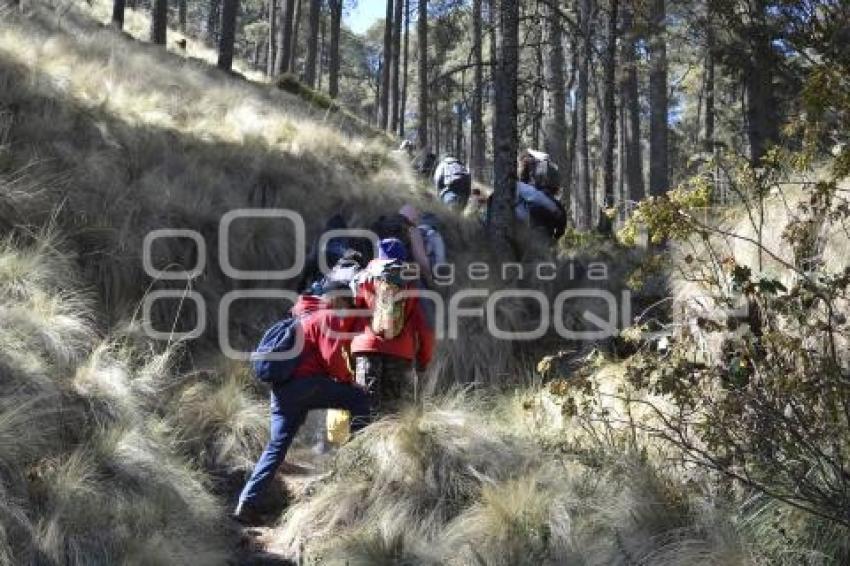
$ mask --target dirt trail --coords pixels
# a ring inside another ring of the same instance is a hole
[[[333,452],[318,454],[309,447],[301,445],[292,448],[287,456],[286,460],[279,470],[276,477],[282,492],[286,494],[287,504],[304,496],[309,488],[329,473],[329,465],[333,457]],[[241,527],[240,532],[240,547],[236,562],[241,566],[277,566],[292,565],[296,563],[288,559],[277,549],[274,535],[277,519],[276,514],[272,513],[267,524],[253,527]]]

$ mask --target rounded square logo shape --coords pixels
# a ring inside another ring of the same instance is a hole
[[[156,340],[175,341],[190,340],[200,337],[206,329],[206,303],[204,297],[196,291],[192,291],[176,289],[150,291],[144,298],[142,309],[142,328],[147,336]],[[184,332],[171,332],[159,331],[153,328],[151,318],[152,305],[159,299],[179,299],[181,303],[187,299],[195,303],[197,314],[197,320],[196,327],[190,331]]]
[[[226,293],[221,299],[219,304],[218,323],[218,334],[219,346],[223,354],[228,358],[233,360],[244,361],[250,360],[253,352],[245,352],[237,350],[231,345],[228,332],[230,324],[230,310],[232,303],[238,300],[251,299],[279,299],[287,301],[294,305],[298,300],[299,294],[293,291],[282,289],[253,289],[249,290],[236,290]],[[298,354],[303,345],[303,336],[293,349],[294,355],[287,352],[276,354],[266,355],[266,359],[279,360],[290,359]]]
[[[252,280],[288,280],[299,276],[303,272],[306,255],[306,230],[302,215],[290,209],[238,209],[226,213],[222,218],[219,225],[219,257],[220,267],[225,275],[233,279]],[[230,250],[229,237],[231,224],[236,220],[258,218],[264,219],[279,218],[288,220],[293,223],[295,233],[294,238],[295,260],[293,265],[287,269],[275,270],[245,270],[234,267],[230,261]]]
[[[142,254],[143,266],[146,274],[155,279],[164,280],[181,280],[186,281],[194,279],[202,274],[206,266],[206,258],[207,252],[206,243],[201,234],[195,230],[185,229],[158,229],[150,232],[144,237]],[[184,238],[193,240],[197,248],[197,263],[191,270],[175,271],[157,269],[153,264],[152,251],[155,240],[166,238]]]

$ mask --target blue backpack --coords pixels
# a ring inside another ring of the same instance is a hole
[[[258,346],[251,356],[251,361],[255,378],[264,383],[274,386],[282,386],[288,382],[297,366],[302,352],[296,350],[300,328],[300,317],[288,316],[274,324],[265,332]]]

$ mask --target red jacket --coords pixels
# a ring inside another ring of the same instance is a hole
[[[302,295],[292,310],[292,315],[302,317],[300,323],[304,338],[304,348],[293,374],[294,378],[321,375],[325,375],[340,382],[349,383],[353,381],[353,374],[349,362],[349,355],[351,342],[350,335],[364,325],[362,320],[352,317],[341,317],[320,297],[309,295]],[[348,336],[336,336],[334,332],[348,334]]]
[[[399,335],[391,339],[387,339],[375,334],[368,323],[360,334],[355,337],[351,345],[351,353],[376,353],[390,355],[416,362],[419,368],[424,369],[430,364],[435,346],[435,339],[433,325],[424,311],[422,302],[415,296],[406,296],[405,301],[404,327]],[[358,287],[356,301],[358,308],[373,310],[375,302],[374,280],[367,278],[361,281]],[[416,282],[406,284],[406,289],[412,290],[419,288]]]

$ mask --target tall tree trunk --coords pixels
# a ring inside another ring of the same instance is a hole
[[[410,12],[410,0],[404,0],[404,11],[405,15],[404,28],[403,66],[402,90],[399,117],[399,137],[405,138],[406,115],[408,92],[408,74],[409,52],[409,34]]]
[[[621,221],[626,219],[626,204],[628,200],[628,196],[626,190],[626,154],[625,131],[626,117],[624,99],[622,89],[619,94],[620,103],[618,111],[619,120],[617,124],[618,140],[617,165],[618,169],[617,182],[617,194],[618,216]]]
[[[627,1],[623,6],[623,28],[624,36],[622,46],[623,83],[621,87],[622,91],[623,104],[626,109],[625,138],[626,156],[626,183],[628,199],[633,202],[639,202],[645,197],[645,193],[641,152],[640,105],[637,72],[637,39],[634,27],[634,14],[632,5]]]
[[[778,140],[777,120],[775,110],[776,102],[773,91],[773,71],[775,64],[775,56],[772,45],[772,38],[766,24],[766,0],[749,0],[749,9],[754,19],[747,28],[750,45],[750,52],[745,71],[747,131],[750,147],[750,156],[752,163],[757,165],[770,145]]]
[[[402,24],[403,12],[404,4],[403,0],[395,0],[392,31],[392,47],[391,92],[390,127],[392,132],[397,133],[399,130],[398,125],[399,121],[400,101],[401,88],[400,82],[401,46]]]
[[[326,20],[323,16],[320,20],[320,46],[317,67],[318,65],[316,80],[316,90],[321,91],[327,56]]]
[[[546,54],[543,67],[546,89],[544,103],[545,118],[543,126],[544,149],[561,169],[566,168],[568,160],[567,151],[566,85],[564,73],[566,64],[563,43],[563,35],[561,14],[559,5],[544,3],[544,12],[546,35]],[[564,169],[561,174],[569,174]]]
[[[712,20],[709,16],[707,35],[707,39],[705,65],[705,115],[704,150],[713,154],[714,150],[715,106],[715,79],[714,74],[715,70],[714,51],[714,33]]]
[[[188,20],[187,11],[187,4],[188,0],[178,0],[178,23],[180,32],[185,35],[187,28],[187,18]]]
[[[650,195],[657,196],[665,193],[669,189],[668,168],[668,111],[666,39],[666,0],[650,0],[650,41],[649,46],[650,62],[649,85],[650,111],[650,170],[649,189]]]
[[[384,26],[383,53],[383,59],[384,63],[382,77],[383,90],[380,102],[381,106],[380,111],[380,115],[379,128],[386,130],[392,124],[389,115],[389,101],[392,88],[391,79],[392,75],[393,53],[393,26],[394,7],[393,0],[386,0],[386,10]]]
[[[418,70],[419,93],[418,100],[418,144],[422,149],[427,149],[428,145],[428,121],[427,117],[428,109],[428,54],[427,43],[428,30],[427,15],[428,0],[418,0],[417,28],[418,46],[419,51]]]
[[[441,125],[439,111],[439,99],[435,99],[433,103],[433,112],[432,121],[433,125],[434,151],[438,156],[441,154]]]
[[[479,182],[483,181],[483,174],[485,166],[485,156],[486,144],[483,117],[483,60],[482,53],[483,44],[482,23],[482,0],[473,0],[472,16],[473,38],[472,52],[474,69],[474,78],[472,98],[471,121],[471,153],[470,165],[473,179]]]
[[[375,126],[377,127],[379,119],[380,105],[380,100],[383,87],[381,83],[381,78],[383,70],[383,62],[380,62],[377,71],[375,78],[375,86],[374,114]]]
[[[295,5],[297,0],[279,0],[279,21],[277,33],[277,54],[275,60],[275,69],[274,73],[278,75],[292,71],[293,47],[293,29]]]
[[[221,30],[218,60],[218,67],[226,71],[231,71],[234,54],[234,48],[236,27],[236,23],[239,7],[239,0],[223,0]]]
[[[507,259],[512,257],[510,242],[514,223],[514,205],[517,178],[516,159],[518,148],[517,113],[517,85],[519,50],[519,3],[515,0],[493,0],[494,4],[498,2],[497,50],[498,58],[495,62],[495,106],[493,132],[494,158],[494,191],[491,198],[488,228],[489,236],[496,256]]]
[[[570,123],[568,130],[567,161],[564,168],[564,176],[567,186],[570,187],[569,194],[563,195],[563,204],[567,210],[572,210],[572,202],[575,197],[575,172],[577,117],[576,105],[573,99],[570,103]],[[575,35],[572,35],[570,42],[570,65],[566,90],[567,93],[571,93],[574,89],[579,63],[579,53],[577,41]]]
[[[342,13],[342,0],[329,0],[331,21],[330,53],[329,62],[329,94],[332,99],[338,97],[339,85],[340,53],[340,40]]]
[[[601,114],[602,124],[602,152],[603,188],[604,200],[602,204],[606,209],[615,206],[615,181],[614,177],[615,165],[614,160],[617,135],[616,81],[615,77],[618,15],[619,0],[611,0],[607,24],[607,38],[604,67],[603,106]],[[604,228],[611,228],[604,218],[600,220]]]
[[[291,43],[290,50],[291,48],[289,63],[289,72],[296,74],[298,73],[297,64],[299,49],[299,39],[301,23],[303,19],[303,0],[295,0],[292,31],[290,43]],[[304,76],[302,71],[299,77],[303,80]]]
[[[267,38],[267,46],[266,75],[270,77],[274,75],[276,70],[275,63],[275,59],[277,51],[277,40],[279,21],[279,15],[278,0],[268,0],[268,18],[269,30]]]
[[[218,41],[218,33],[220,18],[220,10],[221,0],[209,0],[206,20],[204,34],[206,42],[210,44],[217,45]]]
[[[459,160],[464,160],[463,152],[464,130],[464,125],[465,118],[462,104],[457,102],[456,109],[455,142],[455,154]]]
[[[589,72],[591,52],[590,26],[591,6],[591,0],[581,0],[579,21],[581,34],[578,70],[578,84],[576,96],[576,161],[575,220],[577,230],[587,231],[591,228],[592,220],[592,201],[590,181],[588,135]]]
[[[123,29],[125,14],[126,0],[113,0],[112,24],[115,28],[119,30]]]
[[[168,0],[153,0],[152,10],[153,10],[151,21],[151,40],[154,44],[161,45],[165,45],[166,43],[168,8]]]
[[[308,20],[307,52],[304,75],[306,84],[312,88],[316,87],[317,60],[319,33],[319,27],[321,0],[310,0]]]

